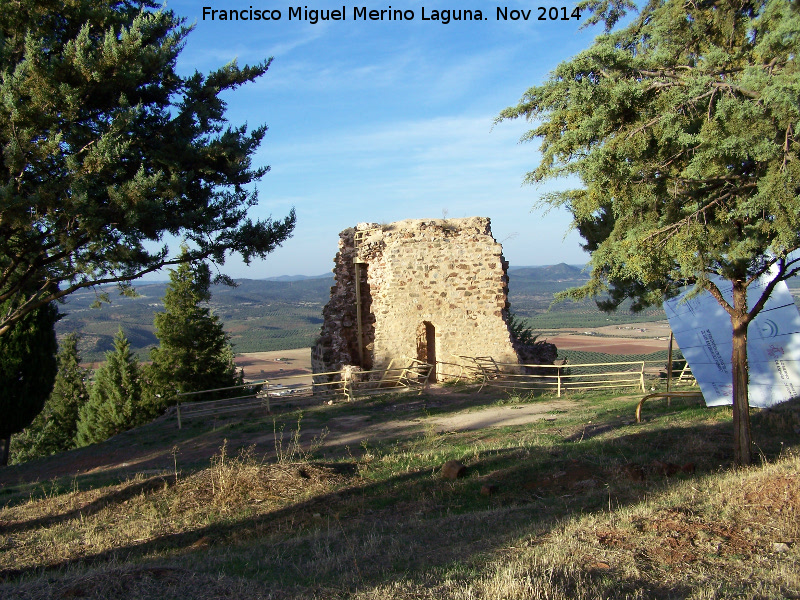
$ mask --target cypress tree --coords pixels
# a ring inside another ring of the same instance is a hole
[[[251,130],[228,120],[226,103],[232,91],[263,76],[269,68],[269,59],[250,66],[232,62],[206,73],[179,73],[179,56],[193,27],[158,0],[17,0],[0,2],[0,245],[0,302],[11,301],[0,314],[0,336],[5,335],[18,320],[38,307],[82,289],[118,281],[126,291],[133,279],[177,263],[176,249],[160,243],[167,233],[192,240],[192,249],[184,260],[212,259],[222,264],[228,252],[240,254],[245,262],[266,256],[291,234],[295,223],[294,209],[281,220],[254,219],[247,211],[259,202],[254,185],[269,169],[252,161],[267,130],[263,124]]]
[[[735,463],[746,465],[753,461],[749,414],[747,337],[749,326],[766,304],[776,285],[800,273],[800,160],[798,72],[800,49],[800,5],[790,0],[696,2],[653,0],[642,4],[640,13],[623,26],[616,22],[637,4],[624,0],[583,0],[579,5],[593,13],[588,22],[605,22],[608,33],[598,37],[591,47],[558,66],[543,84],[530,88],[519,103],[501,112],[500,119],[527,118],[535,125],[522,140],[541,139],[541,158],[526,180],[538,184],[557,178],[569,178],[576,187],[543,193],[540,205],[567,209],[591,256],[590,282],[565,294],[570,298],[601,297],[600,307],[612,310],[630,298],[634,310],[660,303],[688,285],[711,294],[730,318]],[[769,281],[759,288],[762,275]]]
[[[141,423],[149,417],[141,410],[140,367],[138,361],[132,353],[128,341],[120,327],[114,339],[114,349],[106,354],[106,362],[97,372],[89,394],[89,401],[80,407],[76,435],[76,445],[80,447],[99,442]]]
[[[0,465],[6,465],[8,461],[11,435],[21,431],[30,424],[43,407],[52,389],[57,367],[56,362],[57,343],[54,326],[59,317],[57,307],[50,303],[29,314],[15,325],[8,333],[0,338],[0,423]],[[0,313],[5,309],[6,305],[0,305]]]
[[[218,316],[213,314],[208,306],[210,298],[210,271],[207,264],[201,263],[195,266],[183,263],[170,272],[170,281],[164,299],[165,312],[156,314],[154,321],[156,335],[161,343],[151,351],[152,366],[147,370],[153,388],[147,392],[150,396],[161,395],[155,404],[161,407],[175,403],[175,394],[239,385],[243,378],[237,374],[229,339]]]
[[[58,369],[52,391],[42,411],[26,429],[14,438],[12,445],[12,462],[17,463],[75,448],[75,440],[80,407],[88,401],[88,389],[86,383],[88,376],[88,370],[81,367],[77,346],[80,336],[76,333],[70,333],[61,341],[57,358]]]

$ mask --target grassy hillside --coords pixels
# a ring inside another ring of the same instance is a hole
[[[448,393],[377,397],[350,403],[282,407],[277,415],[256,413],[191,421],[179,431],[173,419],[162,419],[95,446],[0,471],[0,598],[39,600],[44,598],[135,599],[205,598],[507,600],[549,599],[800,598],[800,440],[794,430],[800,423],[798,403],[753,414],[754,435],[759,447],[759,465],[746,469],[730,469],[732,428],[729,408],[705,409],[687,400],[647,404],[645,424],[632,422],[636,398],[597,394],[560,399],[522,397],[459,388]],[[491,427],[485,414],[518,415],[531,407],[541,410],[538,421]],[[467,467],[463,478],[443,478],[443,463],[456,459]],[[440,424],[466,415],[485,423],[477,429]]]

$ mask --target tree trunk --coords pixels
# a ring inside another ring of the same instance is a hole
[[[2,448],[0,448],[0,466],[6,466],[8,465],[10,445],[10,435],[4,438],[0,438],[0,443],[2,443]]]
[[[735,281],[733,289],[734,313],[731,317],[733,329],[732,367],[733,399],[734,453],[734,460],[737,465],[751,465],[751,437],[749,411],[748,385],[749,381],[747,351],[747,331],[749,323],[746,294],[747,290],[739,281]]]

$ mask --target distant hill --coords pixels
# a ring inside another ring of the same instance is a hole
[[[555,265],[541,266],[537,266],[509,267],[509,277],[516,279],[524,279],[528,281],[548,281],[552,282],[559,281],[582,282],[588,280],[588,274],[584,270],[585,266],[569,265],[565,263],[560,263]]]
[[[213,286],[210,307],[221,318],[237,352],[249,352],[298,348],[312,345],[320,330],[323,308],[330,298],[330,289],[334,282],[332,273],[315,277],[293,276],[257,280],[251,279],[237,280],[237,287]],[[162,301],[166,287],[166,282],[136,284],[137,298],[120,297],[113,286],[105,288],[113,301],[97,309],[90,306],[98,297],[92,290],[73,293],[60,308],[67,315],[56,325],[59,335],[78,330],[83,336],[80,348],[83,358],[88,361],[102,360],[105,352],[111,349],[114,334],[121,325],[133,348],[143,360],[158,341],[153,332],[153,317],[156,312],[163,310]],[[589,327],[608,324],[619,324],[666,318],[659,307],[636,315],[622,309],[613,315],[601,313],[592,300],[562,303],[550,310],[554,294],[565,289],[582,285],[588,278],[581,265],[517,266],[509,270],[509,296],[512,310],[519,316],[525,318],[536,332],[546,332],[565,327]]]
[[[238,280],[235,288],[220,285],[212,287],[211,309],[221,318],[237,352],[287,349],[308,346],[318,334],[322,321],[322,309],[329,297],[334,278],[330,275],[324,278],[307,278],[290,281]],[[118,328],[122,326],[133,348],[141,358],[146,358],[149,348],[159,343],[153,332],[153,316],[164,308],[162,301],[167,283],[145,283],[136,285],[137,297],[128,299],[116,293],[116,288],[110,285],[102,290],[109,293],[112,302],[97,308],[91,308],[98,295],[92,291],[83,291],[72,294],[59,310],[67,315],[56,325],[59,336],[75,330],[82,334],[80,349],[83,358],[88,361],[102,360],[104,353],[112,348],[112,339]]]
[[[221,318],[237,352],[246,352],[289,349],[312,345],[322,325],[322,309],[329,299],[331,287],[334,283],[333,274],[316,276],[285,276],[266,279],[239,279],[236,287],[213,286],[210,307]],[[149,348],[159,343],[153,332],[153,316],[163,309],[162,301],[166,288],[166,281],[136,284],[137,297],[129,298],[118,295],[114,286],[101,289],[110,295],[112,302],[97,308],[90,308],[97,298],[95,291],[82,291],[71,295],[61,309],[66,315],[57,325],[59,335],[78,330],[82,336],[80,351],[85,361],[100,361],[112,346],[113,336],[121,325],[133,348],[142,359],[147,359]],[[521,317],[532,317],[546,313],[555,292],[584,283],[587,277],[582,271],[583,267],[561,263],[557,265],[520,267],[509,270],[510,300],[514,311]],[[592,302],[580,304],[567,303],[556,317],[548,313],[546,327],[570,322],[563,317],[576,311],[598,313]],[[579,319],[586,325],[586,316]]]
[[[269,277],[262,279],[265,281],[290,282],[299,281],[310,279],[323,279],[332,277],[331,273],[327,273],[319,275],[314,276],[298,275],[285,275],[274,277]]]

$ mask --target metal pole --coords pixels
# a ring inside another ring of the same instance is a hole
[[[673,372],[673,346],[674,334],[671,330],[670,339],[668,353],[668,361],[667,386],[666,391],[669,393],[671,390],[671,383]],[[667,403],[668,407],[671,403],[671,400],[669,396],[667,396]]]

